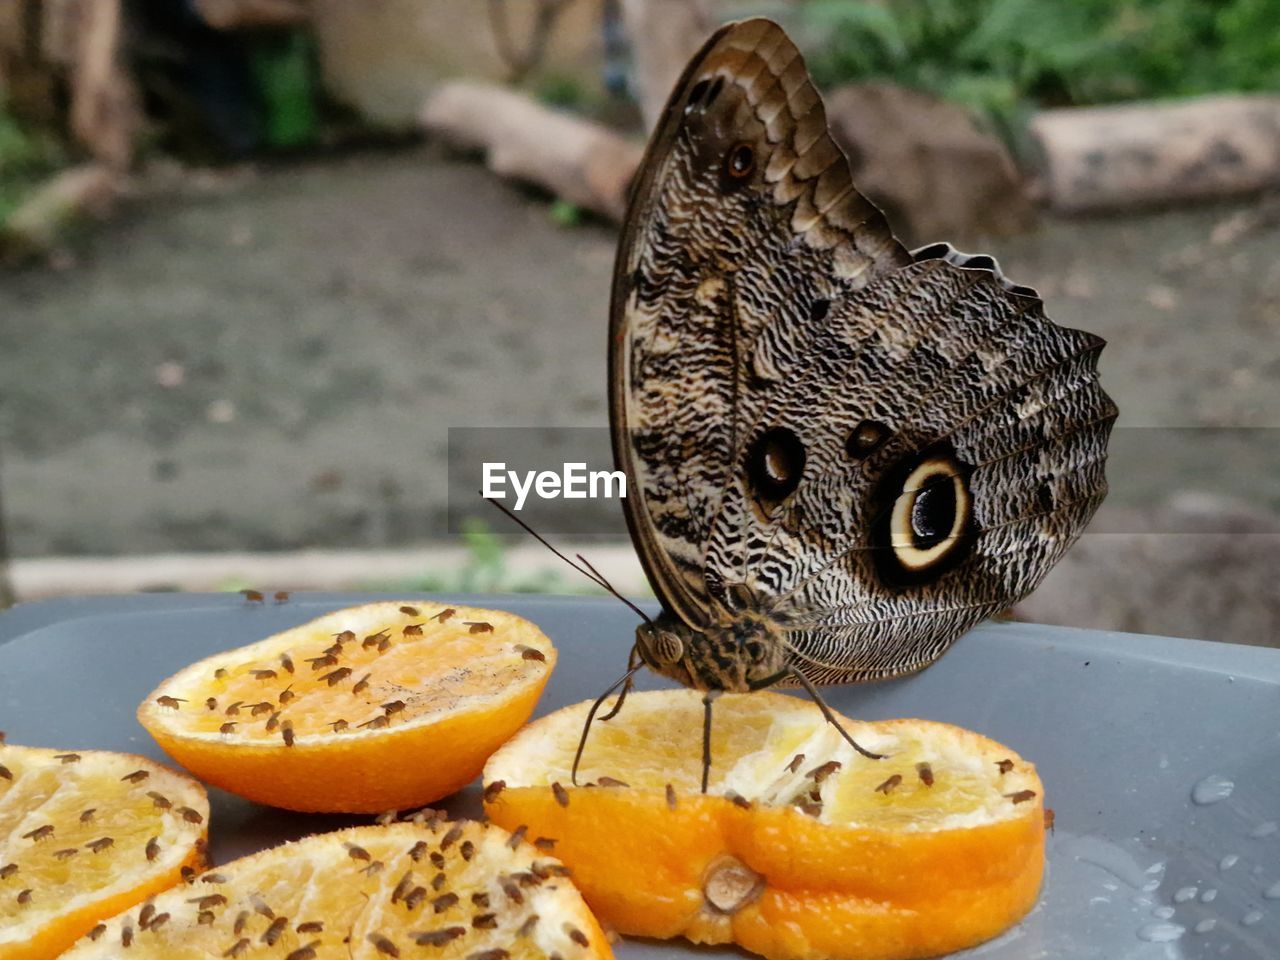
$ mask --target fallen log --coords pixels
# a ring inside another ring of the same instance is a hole
[[[89,163],[61,171],[35,190],[5,221],[0,229],[0,258],[13,261],[48,253],[56,249],[70,227],[86,219],[103,217],[108,213],[119,192],[120,176],[109,164]]]
[[[195,8],[205,22],[211,27],[218,30],[235,30],[261,28],[298,28],[308,23],[311,16],[310,3],[306,0],[194,0]]]
[[[968,109],[924,92],[885,83],[865,83],[839,86],[826,94],[826,112],[832,136],[849,157],[856,187],[884,210],[895,231],[909,244],[918,245],[944,237],[960,244],[981,242],[979,238],[1023,232],[1034,224],[1034,208],[1024,178],[1002,140],[979,128]]]
[[[1046,194],[1050,207],[1063,212],[1116,210],[1145,205],[1182,202],[1241,195],[1280,185],[1280,97],[1261,95],[1226,95],[1169,103],[1137,103],[1100,107],[1047,110],[1034,117],[1030,128],[1043,158]]]
[[[429,99],[422,114],[425,129],[456,147],[485,151],[489,168],[500,176],[534,184],[580,207],[619,221],[625,212],[627,189],[643,153],[640,146],[600,125],[550,109],[524,95],[496,85],[459,80],[443,85]]]

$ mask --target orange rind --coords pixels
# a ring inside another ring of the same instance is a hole
[[[339,611],[263,640],[192,664],[164,682],[138,707],[138,719],[168,754],[204,781],[260,803],[307,812],[376,812],[422,806],[454,792],[478,776],[487,757],[528,719],[554,666],[557,651],[534,624],[505,612],[414,601],[374,603]]]
[[[433,821],[348,829],[292,842],[220,866],[105,923],[65,954],[65,960],[228,958],[288,960],[385,960],[404,957],[438,960],[604,960],[612,956],[607,939],[559,863],[520,838],[485,823]]]
[[[51,960],[101,921],[180,881],[184,870],[193,872],[202,865],[209,811],[204,789],[195,781],[139,756],[101,751],[70,752],[0,744],[0,960]]]
[[[945,954],[991,939],[1019,920],[1036,902],[1044,865],[1043,790],[1034,767],[1006,747],[958,727],[921,720],[841,723],[862,746],[888,757],[872,761],[855,753],[812,703],[773,693],[724,695],[715,702],[709,793],[700,794],[702,702],[696,690],[632,693],[618,717],[593,726],[576,787],[569,783],[572,760],[589,704],[577,704],[534,722],[490,758],[485,770],[487,814],[499,825],[527,824],[530,831],[556,840],[555,849],[600,920],[624,934],[716,944],[735,943],[773,960],[901,960]]]

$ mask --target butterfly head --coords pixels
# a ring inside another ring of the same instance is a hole
[[[693,687],[698,686],[684,661],[692,639],[692,632],[689,627],[677,619],[662,614],[656,620],[644,622],[636,630],[636,647],[642,660],[654,672],[674,679],[683,685]]]

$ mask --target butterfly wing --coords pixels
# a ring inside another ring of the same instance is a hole
[[[918,670],[978,620],[1028,594],[1081,531],[1105,493],[1104,451],[1115,408],[1097,383],[1096,363],[1101,339],[1051,324],[1034,292],[1006,283],[992,261],[933,247],[913,257],[893,238],[878,211],[853,190],[847,162],[828,136],[822,107],[795,48],[776,25],[758,20],[729,26],[710,39],[677,86],[636,183],[615,271],[610,344],[611,417],[616,458],[631,480],[626,511],[634,540],[660,600],[695,630],[755,610],[779,623],[793,663],[818,683],[870,679]]]
[[[828,327],[807,360],[786,371],[753,430],[795,435],[806,454],[802,482],[780,502],[762,499],[757,465],[748,458],[708,543],[707,566],[713,581],[730,570],[746,571],[751,590],[783,625],[794,663],[815,683],[866,680],[911,672],[935,660],[957,636],[1030,592],[1084,528],[1106,493],[1105,450],[1117,409],[1099,385],[1096,364],[1103,340],[1050,323],[1033,292],[1008,285],[990,261],[934,249],[832,313]]]
[[[893,237],[878,210],[854,190],[847,162],[829,136],[823,106],[797,50],[777,24],[754,19],[725,27],[712,36],[687,67],[655,131],[633,190],[615,269],[610,328],[610,406],[615,459],[632,481],[625,509],[632,536],[655,591],[668,609],[696,628],[710,621],[719,602],[706,583],[706,549],[744,441],[739,426],[749,421],[746,352],[771,371],[821,319],[818,305],[848,296],[880,275],[910,262],[910,255]]]

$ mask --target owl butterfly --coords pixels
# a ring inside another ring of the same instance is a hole
[[[655,130],[634,185],[615,266],[610,323],[609,391],[614,456],[630,480],[625,512],[635,545],[664,611],[638,628],[629,673],[609,690],[626,689],[640,665],[705,692],[704,790],[712,697],[720,691],[753,691],[777,683],[803,685],[822,704],[813,685],[867,681],[910,673],[931,664],[965,631],[1028,594],[1080,533],[1105,495],[1105,451],[1116,408],[1097,382],[1101,338],[1050,323],[1034,290],[1008,283],[990,257],[962,255],[943,243],[909,253],[852,183],[848,162],[828,133],[824,108],[795,46],[776,23],[758,19],[729,25],[713,34],[684,71]]]

